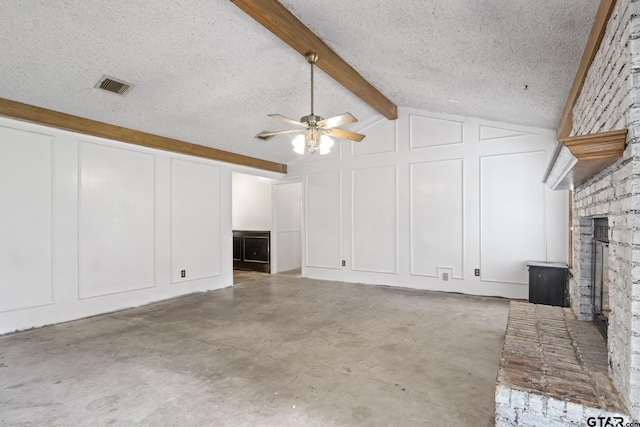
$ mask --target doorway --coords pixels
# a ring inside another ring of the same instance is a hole
[[[273,274],[287,272],[298,275],[302,275],[302,183],[298,181],[280,181],[270,178],[241,173],[232,172],[232,226],[234,246],[233,255],[234,273],[250,270]]]
[[[233,172],[232,177],[232,221],[233,243],[233,264],[234,272],[245,271],[258,271],[266,273],[270,272],[271,257],[269,243],[272,225],[272,187],[274,180],[270,178]]]

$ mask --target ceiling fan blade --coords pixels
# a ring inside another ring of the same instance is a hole
[[[357,122],[358,121],[354,116],[349,113],[345,113],[340,115],[328,118],[317,122],[317,125],[321,127],[330,128],[338,127],[344,125]]]
[[[299,126],[305,126],[300,122],[281,115],[279,114],[269,114],[269,116],[283,121],[285,122]]]
[[[338,129],[332,128],[334,129],[327,129],[327,134],[330,136],[342,139],[345,139],[357,142],[361,142],[365,137],[365,135],[349,131]]]
[[[291,130],[287,130],[268,132],[270,131],[264,131],[255,136],[258,138],[266,140],[274,136],[283,134],[294,133],[299,133],[304,131],[304,129],[295,129]]]

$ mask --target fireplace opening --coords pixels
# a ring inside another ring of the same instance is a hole
[[[609,291],[610,285],[608,261],[609,257],[609,227],[607,218],[595,218],[594,223],[593,252],[593,266],[592,301],[592,305],[594,321],[605,338],[607,337],[608,322],[610,310],[609,303]]]

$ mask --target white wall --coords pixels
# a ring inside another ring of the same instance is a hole
[[[0,311],[5,312],[33,306],[40,306],[52,303],[54,297],[52,256],[53,252],[53,228],[52,224],[53,202],[52,197],[53,155],[52,136],[33,132],[26,133],[10,128],[0,127],[0,301]],[[0,321],[0,332],[4,330]]]
[[[372,120],[358,129],[368,137],[361,143],[340,142],[330,155],[309,155],[289,165],[289,176],[303,178],[303,208],[306,213],[303,234],[305,245],[304,272],[309,277],[518,298],[528,298],[527,260],[567,261],[568,192],[552,192],[540,182],[555,141],[555,131],[401,108],[398,121]],[[474,269],[480,269],[482,275],[474,277]],[[442,280],[445,272],[450,280]]]
[[[232,173],[232,226],[233,230],[247,230],[270,231],[272,226],[272,197],[271,188],[273,180],[265,177],[238,173]]]
[[[139,305],[183,294],[232,286],[231,191],[231,171],[256,172],[250,169],[202,159],[165,152],[8,119],[0,118],[0,283],[0,333],[69,320]],[[283,175],[258,172],[279,179]],[[187,277],[180,277],[183,269]]]
[[[272,228],[272,260],[271,271],[274,273],[300,268],[302,264],[301,257],[301,221],[302,223],[301,203],[302,191],[300,182],[282,182],[273,185],[274,224]]]

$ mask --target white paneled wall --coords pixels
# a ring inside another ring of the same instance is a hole
[[[397,174],[395,165],[356,169],[352,171],[352,248],[353,270],[386,273],[397,273],[397,267]]]
[[[146,288],[154,286],[154,187],[155,159],[153,154],[99,144],[79,141],[79,298],[87,298]]]
[[[430,117],[414,114],[409,114],[410,138],[410,148],[413,149],[459,144],[463,143],[463,131],[464,123],[460,121]]]
[[[545,247],[545,202],[544,198],[545,188],[540,185],[539,172],[545,168],[545,151],[486,156],[480,157],[481,208],[480,212],[481,224],[481,267],[484,279],[498,282],[528,284],[527,271],[521,267],[524,260],[544,260],[546,256]]]
[[[0,126],[0,221],[0,312],[49,304],[53,302],[52,259],[52,135],[31,131],[27,132]]]
[[[411,274],[435,277],[439,277],[438,268],[448,268],[452,270],[452,277],[463,278],[464,274],[464,160],[454,159],[410,164],[411,225]]]
[[[289,175],[303,179],[306,220],[303,236],[307,253],[304,270],[309,277],[508,297],[524,298],[528,296],[526,261],[531,260],[567,261],[568,192],[551,192],[540,181],[555,142],[555,131],[440,114],[421,110],[400,108],[398,121],[378,120],[353,129],[368,135],[362,143],[339,142],[329,158],[311,154],[289,166]]]
[[[223,255],[221,251],[221,210],[222,206],[221,191],[221,167],[199,162],[176,159],[171,159],[171,279],[173,283],[190,280],[214,277],[221,275],[221,259]],[[202,183],[197,186],[193,183]]]
[[[342,255],[341,247],[342,231],[341,226],[342,216],[341,195],[342,181],[340,172],[310,174],[306,178],[306,254],[306,266],[330,269],[339,269]]]
[[[380,119],[365,129],[368,134],[366,138],[367,143],[355,143],[351,144],[352,150],[352,156],[363,156],[371,154],[384,153],[391,153],[397,151],[396,138],[397,128],[396,126],[397,122],[384,119]],[[340,153],[340,150],[335,150],[334,156]]]
[[[278,183],[273,185],[274,214],[275,222],[272,232],[272,248],[275,247],[272,253],[272,272],[281,272],[301,268],[302,264],[301,253],[302,255],[302,238],[301,234],[302,212],[301,207],[302,186],[300,182],[286,182],[284,183]]]
[[[534,134],[520,130],[513,130],[502,128],[492,126],[480,125],[480,141],[485,142],[492,141],[496,141],[502,139],[520,137],[518,136],[536,135]]]
[[[0,118],[0,274],[0,333],[69,320],[139,305],[183,294],[232,286],[231,191],[231,165],[150,149],[7,119]],[[180,270],[186,270],[186,279],[180,276]]]

